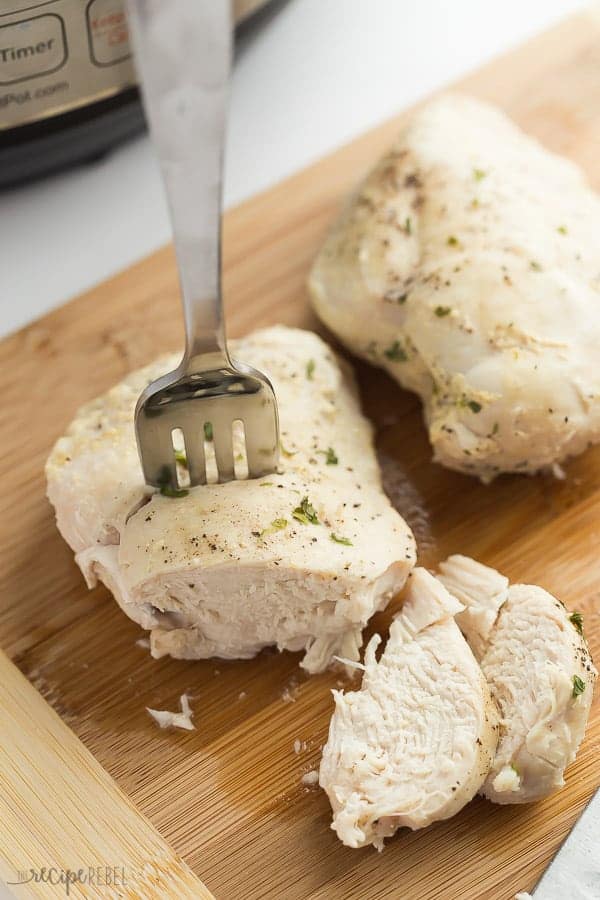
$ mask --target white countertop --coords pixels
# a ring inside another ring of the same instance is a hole
[[[286,0],[273,15],[246,33],[240,46],[233,79],[225,188],[226,205],[232,205],[276,182],[430,92],[584,5],[580,0],[504,0],[500,3],[464,0]],[[169,240],[170,228],[156,162],[147,136],[135,140],[97,162],[0,195],[0,255],[3,286],[0,307],[0,335],[16,329],[146,255]]]
[[[432,91],[583,6],[582,0],[502,0],[501,4],[474,0],[287,0],[275,14],[246,34],[238,53],[233,82],[225,192],[227,205],[232,205],[276,182]],[[157,168],[147,136],[141,137],[96,163],[0,195],[0,258],[3,284],[0,308],[0,335],[12,331],[168,242],[170,229]],[[0,884],[0,898],[10,896]]]

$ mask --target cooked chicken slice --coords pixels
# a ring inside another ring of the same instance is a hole
[[[508,597],[509,580],[495,570],[465,556],[453,555],[440,565],[440,573],[439,578],[451,594],[463,604],[463,610],[455,616],[456,621],[469,643],[477,659],[482,660],[497,622],[499,610]]]
[[[492,107],[465,97],[445,96],[416,111],[393,148],[368,177],[335,226],[316,261],[309,282],[318,316],[356,353],[383,367],[404,386],[420,395],[436,461],[490,481],[499,471],[535,472],[579,452],[600,439],[600,370],[597,365],[597,349],[600,344],[600,271],[596,237],[600,229],[600,201],[575,165],[548,152]]]
[[[596,674],[583,634],[581,617],[568,611],[558,600],[540,587],[522,584],[508,586],[508,580],[494,570],[463,556],[453,555],[440,565],[440,581],[467,607],[456,619],[478,658],[500,713],[500,738],[495,758],[482,792],[490,799],[499,803],[527,802],[543,797],[564,784],[563,771],[573,761],[585,731]]]
[[[316,334],[276,326],[239,341],[235,348],[241,358],[270,374],[279,399],[282,434],[281,473],[261,479],[199,486],[181,498],[150,494],[142,479],[135,442],[132,413],[141,388],[175,364],[167,357],[133,374],[102,397],[83,408],[54,449],[47,464],[48,494],[56,509],[58,528],[74,551],[90,587],[99,579],[107,585],[127,615],[150,631],[153,656],[248,658],[268,645],[305,652],[302,664],[310,673],[324,669],[336,653],[357,660],[365,623],[401,588],[415,560],[415,538],[382,492],[369,423],[361,414],[352,377]]]
[[[487,684],[475,659],[452,617],[463,608],[427,570],[416,567],[409,577],[405,603],[391,625],[389,640],[378,662],[375,653],[382,638],[374,634],[365,651],[365,670],[360,691],[346,693],[334,691],[335,707],[320,767],[320,785],[327,792],[334,812],[332,827],[346,846],[359,847],[371,844],[382,850],[384,840],[402,826],[418,829],[455,814],[475,795],[487,776],[497,741],[496,713]]]

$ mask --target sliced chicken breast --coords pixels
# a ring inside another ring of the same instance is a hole
[[[317,314],[354,352],[387,370],[401,385],[420,394],[436,462],[490,481],[499,471],[535,472],[579,452],[600,438],[600,370],[597,365],[597,349],[600,344],[600,272],[596,237],[600,229],[600,201],[575,165],[543,149],[494,108],[463,96],[443,96],[415,112],[396,144],[372,172],[341,215],[314,264],[309,285]]]
[[[256,333],[234,345],[239,357],[269,374],[278,395],[282,433],[281,472],[261,479],[199,486],[180,498],[151,493],[143,483],[134,437],[133,412],[138,395],[148,382],[175,365],[175,358],[165,358],[131,375],[113,389],[81,410],[55,447],[47,463],[48,495],[56,510],[58,528],[73,550],[90,587],[100,580],[107,585],[128,616],[150,631],[153,656],[247,658],[269,645],[305,652],[302,664],[310,673],[325,669],[335,653],[357,660],[363,626],[402,586],[415,561],[415,542],[410,530],[383,494],[369,423],[361,414],[351,373],[315,334],[276,326]]]
[[[464,556],[453,555],[440,565],[440,579],[451,593],[466,606],[456,619],[479,660],[500,714],[500,740],[491,770],[481,792],[496,803],[518,803],[540,799],[563,785],[565,768],[573,761],[584,734],[591,704],[596,673],[583,634],[582,618],[576,613],[571,613],[554,597],[540,587],[522,584],[512,585],[498,572]]]
[[[333,809],[332,827],[346,846],[359,847],[371,844],[382,850],[384,839],[401,827],[418,829],[457,813],[475,794],[486,779],[497,743],[496,711],[482,672],[453,618],[463,607],[425,568],[415,568],[409,577],[405,603],[391,625],[388,642],[378,662],[375,652],[382,638],[375,634],[366,648],[362,689],[352,692],[334,691],[335,707],[320,767],[320,786],[327,792]]]

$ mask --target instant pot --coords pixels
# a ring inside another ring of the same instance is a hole
[[[0,187],[13,185],[74,163],[96,158],[118,143],[142,130],[144,121],[130,49],[123,0],[47,0],[43,2],[0,0]],[[267,0],[235,0],[235,16],[238,23],[266,4]]]

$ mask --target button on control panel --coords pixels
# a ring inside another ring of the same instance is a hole
[[[127,21],[121,0],[90,0],[86,12],[90,55],[94,64],[98,66],[111,66],[130,57],[129,37]]]
[[[67,62],[68,52],[65,28],[62,18],[54,13],[48,13],[10,24],[0,26],[0,85],[14,84],[58,71]]]

